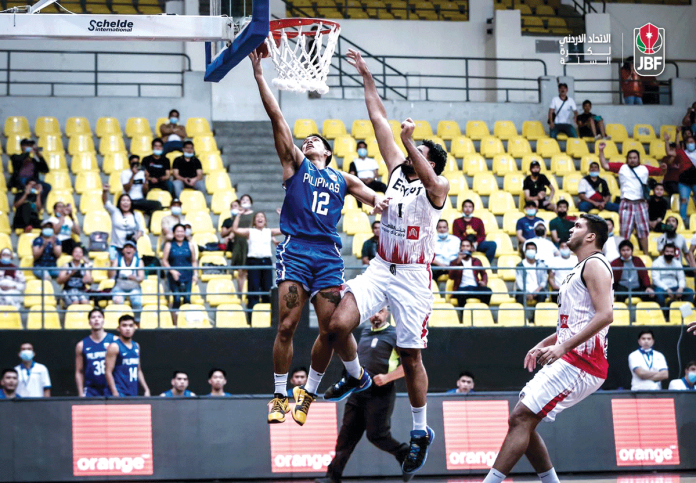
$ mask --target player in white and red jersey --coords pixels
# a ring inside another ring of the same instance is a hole
[[[543,340],[528,352],[524,360],[524,367],[532,372],[537,364],[544,366],[520,393],[520,399],[509,419],[509,429],[497,458],[483,483],[502,483],[522,455],[526,455],[543,483],[559,483],[544,442],[536,431],[536,426],[543,420],[552,422],[561,411],[575,405],[599,389],[606,379],[608,367],[606,356],[608,327],[613,320],[613,274],[609,263],[601,251],[608,236],[608,229],[603,219],[595,215],[582,214],[570,231],[568,245],[580,261],[562,282],[559,294],[559,318],[556,332]]]

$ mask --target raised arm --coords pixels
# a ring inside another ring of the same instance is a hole
[[[602,142],[598,144],[599,156],[599,160],[601,165],[604,170],[609,171],[610,171],[609,163],[607,161],[604,153],[604,149],[606,145],[606,143]]]
[[[232,231],[237,235],[241,236],[245,238],[249,238],[250,230],[250,228],[239,228],[239,225],[241,217],[241,213],[239,213],[235,218],[233,222]]]
[[[412,162],[415,171],[423,185],[432,203],[436,206],[441,206],[444,204],[449,191],[449,182],[445,177],[437,175],[430,163],[416,146],[412,138],[412,135],[415,128],[415,124],[411,118],[408,118],[402,123],[401,138]]]
[[[380,214],[387,209],[389,203],[389,199],[386,199],[367,186],[357,177],[343,172],[347,185],[347,192],[363,203],[373,207],[371,214]]]

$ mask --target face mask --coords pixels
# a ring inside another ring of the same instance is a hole
[[[250,209],[252,206],[252,204],[247,202],[243,202],[245,203],[241,203],[241,207],[245,209]]]
[[[162,149],[155,149],[154,151],[153,149],[153,154],[158,156],[162,155],[163,151]]]
[[[237,209],[232,209],[231,212],[231,216],[234,217],[238,216],[239,212],[239,210]]]
[[[42,235],[46,237],[52,237],[54,234],[54,229],[52,228],[46,228],[42,229]]]
[[[535,216],[537,212],[537,210],[535,209],[526,209],[525,212],[527,216]]]
[[[464,213],[464,217],[468,219],[471,218],[473,214],[471,213]]]
[[[172,207],[171,209],[172,215],[177,216],[181,215],[182,209],[181,207]]]
[[[669,255],[665,255],[664,257],[665,261],[669,263],[673,260],[674,256]]]
[[[192,234],[192,229],[190,228],[186,228],[185,233],[187,237],[190,237]]]
[[[472,254],[473,253],[469,250],[466,250],[462,251],[462,252],[465,257],[470,257]]]
[[[185,152],[184,155],[184,157],[188,158],[192,158],[194,155],[194,153]]]
[[[626,261],[630,261],[632,258],[632,256],[627,257],[623,257],[622,255],[621,259],[626,262]]]
[[[33,360],[35,353],[31,350],[22,350],[20,353],[20,357],[22,361],[28,362]]]
[[[534,250],[526,250],[525,255],[528,260],[534,260],[536,257],[536,251]]]
[[[444,240],[447,239],[448,235],[448,233],[438,233],[438,236],[440,240]]]
[[[0,258],[0,262],[3,264],[8,265],[12,262],[12,257],[8,257],[4,256]]]
[[[567,212],[561,212],[559,211],[557,215],[560,218],[565,218],[567,216]]]
[[[609,231],[608,235],[609,237],[613,237],[614,235],[613,231]]]
[[[696,384],[696,372],[689,372],[687,378],[688,382],[692,384]]]
[[[570,252],[571,253],[569,248],[564,248],[560,250],[560,253],[562,257],[567,258],[570,256]]]
[[[177,117],[171,117],[170,119],[170,123],[173,124],[177,124],[179,120]]]
[[[359,148],[357,151],[358,155],[361,157],[366,157],[367,155],[367,149],[365,148]]]
[[[592,178],[597,178],[599,176],[599,172],[597,171],[590,171],[590,173],[589,173]]]
[[[24,150],[25,153],[29,153],[32,152],[33,148],[31,147],[25,147]]]
[[[30,191],[30,194],[36,195],[37,194],[37,190],[34,188],[33,187]]]
[[[690,142],[691,143],[687,143],[686,146],[687,151],[694,152],[692,151],[696,150],[696,143]]]
[[[539,230],[535,230],[535,235],[538,237],[544,237],[545,235],[545,230],[543,229],[537,229]]]

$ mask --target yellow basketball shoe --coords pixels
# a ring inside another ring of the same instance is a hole
[[[285,415],[290,412],[290,408],[288,398],[282,394],[276,393],[273,398],[268,404],[269,409],[268,416],[268,423],[271,424],[283,423],[285,420]]]
[[[293,419],[300,425],[304,425],[306,421],[310,405],[316,400],[317,396],[316,394],[312,394],[306,391],[303,386],[298,386],[293,389],[293,394],[296,404],[292,413]]]

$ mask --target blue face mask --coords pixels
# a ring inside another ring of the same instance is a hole
[[[358,155],[363,158],[367,156],[367,149],[365,148],[359,148],[357,151]]]
[[[28,362],[33,360],[35,353],[31,350],[22,350],[20,353],[20,357],[22,361]]]
[[[472,217],[473,215],[473,213],[464,213],[463,216],[468,219]]]
[[[527,216],[535,216],[537,212],[537,210],[535,209],[526,209],[525,212]]]
[[[12,258],[10,257],[1,257],[0,260],[1,263],[5,265],[9,265],[12,261]]]
[[[25,147],[24,150],[25,153],[31,153],[33,149],[32,147]]]
[[[690,142],[691,143],[687,143],[686,146],[687,151],[692,152],[695,150],[696,150],[696,143]]]
[[[172,207],[171,209],[172,215],[177,216],[181,215],[182,209],[181,207]]]
[[[599,176],[599,172],[597,171],[590,171],[590,173],[589,173],[592,178],[597,178]]]
[[[153,149],[153,154],[158,156],[162,155],[163,151],[162,149],[155,149],[154,151]]]
[[[171,117],[170,119],[170,123],[173,124],[177,124],[179,120],[178,117]]]
[[[567,258],[570,256],[570,249],[566,248],[564,248],[560,250],[560,253],[562,257]]]
[[[525,251],[525,255],[528,260],[535,260],[536,256],[536,250],[533,250],[529,249]]]
[[[42,229],[42,235],[46,237],[52,237],[54,234],[54,229],[52,228],[46,228]]]
[[[448,235],[448,233],[438,233],[438,236],[440,240],[444,240],[447,239]]]
[[[192,158],[194,155],[194,153],[184,152],[184,157],[187,158]]]
[[[690,384],[696,384],[696,372],[689,372],[687,378]]]

